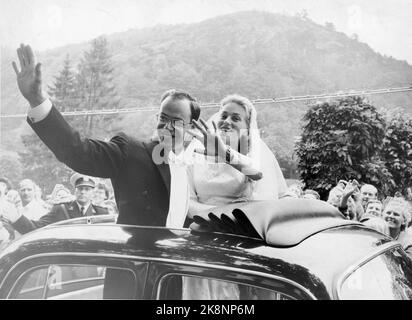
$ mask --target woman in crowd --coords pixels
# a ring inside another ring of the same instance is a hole
[[[392,198],[387,201],[383,211],[383,216],[388,225],[389,231],[389,235],[394,239],[400,242],[408,255],[412,258],[412,233],[410,229],[406,228],[411,218],[408,212],[408,204],[404,199],[400,198]]]
[[[261,140],[258,128],[256,111],[250,100],[242,96],[236,95],[230,95],[222,100],[220,110],[207,123],[203,121],[194,123],[202,135],[192,132],[191,133],[198,141],[193,142],[195,150],[199,153],[194,158],[193,165],[189,167],[188,175],[191,187],[191,202],[189,208],[189,216],[216,206],[240,201],[276,199],[288,189],[279,165],[275,157],[265,143]],[[206,146],[203,144],[206,138]]]

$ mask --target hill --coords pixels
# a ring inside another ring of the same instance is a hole
[[[192,93],[203,102],[218,101],[226,95],[232,93],[239,93],[252,99],[312,94],[360,89],[372,89],[410,85],[412,81],[412,67],[407,62],[384,56],[372,50],[368,45],[334,30],[330,24],[326,27],[304,18],[254,11],[247,11],[213,18],[199,23],[156,27],[106,35],[111,50],[117,88],[122,100],[121,107],[157,106],[162,92],[170,88],[182,88]],[[258,107],[260,125],[264,131],[263,135],[270,146],[291,161],[294,137],[299,134],[299,121],[306,108],[305,104],[274,104]],[[1,90],[2,114],[26,112],[27,105],[19,95],[10,63],[15,57],[15,51],[3,47],[1,62]],[[89,48],[89,43],[79,43],[38,53],[42,65],[46,83],[51,84],[53,77],[62,67],[64,59],[68,53],[76,65],[83,52]],[[152,122],[147,120],[147,114],[132,114],[113,125],[113,131],[120,129],[144,136],[149,136]],[[28,130],[21,120],[3,120],[2,125],[2,146],[9,148],[20,148],[18,135]],[[373,96],[373,103],[377,106],[393,107],[400,106],[412,113],[412,93]]]

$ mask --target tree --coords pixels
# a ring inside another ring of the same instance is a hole
[[[70,187],[69,178],[73,172],[72,170],[62,163],[58,161],[54,155],[35,134],[30,134],[28,135],[23,135],[22,140],[25,147],[24,151],[20,152],[19,154],[23,168],[22,176],[33,180],[40,186],[45,193],[50,193],[57,183],[63,184]]]
[[[120,101],[117,96],[116,90],[113,81],[113,70],[111,61],[111,57],[109,53],[107,40],[103,37],[99,37],[91,42],[91,49],[85,52],[78,66],[78,73],[76,77],[76,90],[80,98],[80,107],[87,110],[111,108],[117,108]],[[90,135],[92,131],[94,120],[101,128],[105,128],[103,116],[88,116],[88,121],[87,130]]]
[[[61,112],[73,110],[76,105],[75,74],[72,70],[71,61],[68,54],[64,61],[64,65],[58,76],[56,76],[54,81],[53,86],[49,86],[49,92],[48,92],[50,96],[58,107]]]
[[[392,175],[396,185],[392,188],[391,193],[393,194],[397,191],[401,191],[405,196],[407,192],[407,188],[412,186],[412,118],[400,113],[394,113],[387,121],[387,127],[384,140],[383,139],[382,159],[389,171]]]
[[[8,178],[14,187],[16,186],[18,182],[22,180],[23,175],[22,174],[23,170],[21,162],[19,157],[17,153],[4,150],[0,150],[0,177],[4,177]]]
[[[335,102],[318,104],[313,106],[308,110],[303,119],[305,123],[301,137],[296,146],[296,153],[298,157],[298,170],[307,187],[319,191],[324,199],[329,191],[341,178],[346,180],[355,178],[359,181],[373,184],[386,195],[394,184],[391,173],[387,169],[384,162],[380,158],[380,153],[385,135],[385,121],[381,114],[377,112],[376,108],[368,103],[360,97],[349,97]]]

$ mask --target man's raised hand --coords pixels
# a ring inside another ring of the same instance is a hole
[[[22,44],[17,50],[17,54],[19,59],[20,65],[20,72],[17,65],[13,60],[12,64],[17,76],[17,81],[19,89],[22,94],[29,102],[31,107],[35,107],[39,105],[46,100],[44,95],[42,91],[42,82],[41,65],[40,63],[36,64],[35,57],[32,50],[30,46]]]

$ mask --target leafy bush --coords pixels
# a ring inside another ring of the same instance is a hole
[[[393,195],[394,191],[399,191],[406,195],[406,189],[412,186],[412,119],[404,114],[396,113],[387,120],[387,127],[385,137],[383,141],[382,155],[382,159],[389,171],[392,175],[396,185],[395,188],[391,190]]]
[[[386,193],[392,190],[395,183],[391,173],[386,167],[380,156],[382,148],[382,143],[385,137],[385,120],[376,108],[360,97],[348,97],[335,102],[327,102],[313,106],[308,110],[303,119],[305,123],[301,137],[295,147],[298,158],[298,169],[301,177],[308,188],[315,189],[325,198],[328,191],[341,179],[354,179],[375,185],[382,192]]]

